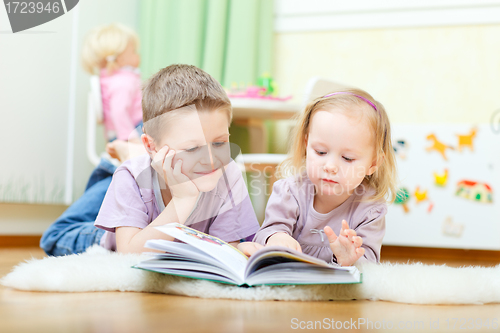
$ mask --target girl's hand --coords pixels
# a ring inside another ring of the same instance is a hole
[[[255,253],[255,252],[264,247],[264,246],[258,243],[252,242],[242,242],[237,245],[238,250],[239,250],[249,257]]]
[[[266,246],[271,246],[275,245],[278,246],[282,246],[296,250],[300,252],[302,252],[300,244],[292,237],[291,236],[287,234],[282,232],[278,232],[269,237],[266,243]]]
[[[172,168],[172,160],[175,155],[175,151],[168,148],[168,146],[164,146],[152,156],[152,161],[151,165],[166,182],[170,190],[172,197],[181,199],[188,198],[197,198],[200,192],[194,183],[185,175],[181,172],[182,160],[178,160]]]
[[[329,226],[325,227],[324,231],[328,238],[331,250],[337,259],[337,263],[341,266],[352,266],[358,259],[364,255],[366,249],[361,248],[362,242],[362,238],[356,235],[355,231],[349,228],[347,223],[344,219],[342,222],[342,228],[338,237]]]

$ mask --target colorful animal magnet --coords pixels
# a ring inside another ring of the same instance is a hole
[[[427,195],[428,191],[427,190],[423,191],[421,191],[419,186],[417,186],[415,191],[414,193],[416,200],[417,203],[419,203],[428,199]]]
[[[477,127],[473,127],[468,135],[457,135],[458,139],[458,145],[457,150],[461,152],[463,148],[468,147],[472,152],[473,150],[473,141],[477,133]]]
[[[443,143],[438,140],[435,135],[431,133],[427,136],[427,140],[431,140],[433,142],[431,146],[426,148],[427,151],[430,151],[434,150],[440,153],[445,160],[447,160],[446,153],[445,155],[446,149],[449,149],[454,150],[454,148]]]
[[[408,146],[406,142],[407,141],[400,139],[402,140],[398,140],[393,143],[393,148],[396,155],[402,159],[405,159],[406,157]]]
[[[443,223],[442,227],[442,231],[443,235],[447,236],[456,237],[458,238],[462,236],[464,228],[463,224],[454,223],[452,219],[452,217],[448,216]]]
[[[456,195],[463,198],[478,202],[489,203],[493,203],[493,192],[492,188],[488,184],[484,183],[467,180],[463,180],[459,182],[458,181],[457,186]]]
[[[409,212],[409,208],[408,208],[407,204],[410,199],[410,193],[407,189],[403,187],[404,188],[400,188],[396,195],[395,204],[398,204],[402,205],[404,212],[407,213]]]
[[[445,187],[447,183],[448,179],[448,169],[445,169],[443,174],[438,174],[434,172],[433,174],[435,179],[435,185],[441,187]]]
[[[427,210],[428,213],[431,213],[434,207],[434,203],[432,202],[430,202]]]

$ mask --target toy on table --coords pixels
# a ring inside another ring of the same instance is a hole
[[[228,97],[233,98],[243,98],[260,99],[282,101],[286,101],[292,98],[292,96],[280,97],[276,96],[277,90],[277,86],[273,79],[268,73],[264,73],[261,77],[258,78],[258,82],[257,86],[252,85],[248,85],[244,90],[238,89],[237,85],[233,83],[231,87],[230,91],[228,91]],[[244,85],[240,85],[241,88]]]
[[[263,75],[258,78],[257,86],[267,89],[265,91],[265,95],[273,95],[273,93],[277,92],[277,87],[275,82],[272,78],[269,73],[265,72]]]

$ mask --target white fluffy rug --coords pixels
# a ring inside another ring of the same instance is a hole
[[[243,288],[207,281],[171,276],[130,268],[146,257],[139,255],[110,252],[98,246],[94,246],[84,254],[61,257],[49,257],[39,260],[33,259],[18,265],[0,281],[2,285],[20,290],[60,292],[126,291],[162,293],[207,298],[220,298],[246,300],[277,300],[312,301],[365,299],[420,304],[467,304],[500,303],[500,265],[491,268],[481,267],[470,267],[454,268],[443,266],[416,264],[371,264],[360,267],[363,272],[363,283],[351,285],[274,286],[263,286],[251,288]]]

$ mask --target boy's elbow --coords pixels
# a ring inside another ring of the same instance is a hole
[[[138,234],[142,229],[133,227],[118,227],[115,232],[116,236],[116,252],[121,253],[141,253],[145,251],[143,245],[139,246],[134,242],[134,236]]]

